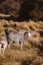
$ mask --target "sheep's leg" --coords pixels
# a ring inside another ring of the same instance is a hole
[[[8,44],[8,48],[10,48],[12,42],[13,41],[9,39],[8,41],[9,43]]]
[[[11,42],[8,46],[9,50],[11,45],[11,44]]]
[[[22,42],[21,45],[21,49],[22,51],[23,44]]]
[[[20,45],[21,50],[22,50],[23,44],[23,40],[22,42],[21,40]]]
[[[4,55],[7,45],[8,44],[4,44],[2,49],[3,53],[3,55]]]
[[[2,48],[1,50],[2,44],[0,44],[0,56],[1,54]]]

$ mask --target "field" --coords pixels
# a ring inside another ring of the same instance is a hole
[[[10,50],[9,48],[7,48],[3,57],[1,55],[0,58],[0,65],[43,65],[43,21],[38,21],[36,22],[31,20],[27,21],[25,21],[21,22],[23,21],[19,22],[10,20],[10,21],[2,19],[1,21],[0,19],[0,33],[4,31],[5,29],[10,28],[17,29],[15,30],[23,29],[31,31],[37,32],[36,36],[33,37],[37,39],[35,41],[32,36],[31,40],[30,38],[27,44],[26,43],[23,45],[23,49],[21,50],[19,45],[11,45],[11,46]],[[33,32],[32,34],[34,34]]]

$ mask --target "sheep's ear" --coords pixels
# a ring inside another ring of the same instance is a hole
[[[30,32],[28,32],[28,36],[31,37],[32,36]]]

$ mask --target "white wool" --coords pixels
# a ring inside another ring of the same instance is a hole
[[[5,51],[7,47],[8,42],[7,44],[7,41],[6,36],[1,36],[0,39],[1,39],[0,42],[1,43],[0,46],[0,55],[2,50],[3,51],[2,55],[3,53],[3,56]],[[3,48],[1,48],[2,46],[3,44]]]

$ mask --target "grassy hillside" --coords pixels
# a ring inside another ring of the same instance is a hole
[[[37,32],[36,37],[33,38],[36,38],[36,41],[35,41],[32,39],[29,40],[27,44],[26,43],[23,45],[23,49],[21,51],[20,49],[20,45],[17,45],[11,44],[11,48],[9,48],[11,49],[7,48],[3,57],[0,55],[0,65],[43,65],[43,22],[42,21],[38,21],[36,22],[31,20],[27,21],[22,21],[24,22],[20,21],[22,22],[12,21],[13,20],[8,21],[3,19],[4,20],[0,20],[0,34],[7,28],[12,28],[17,30],[22,29],[28,30],[31,31],[36,31]],[[34,33],[33,32],[33,34],[34,34]]]

